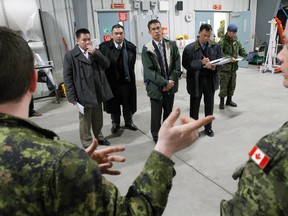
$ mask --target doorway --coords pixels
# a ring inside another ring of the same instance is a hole
[[[198,32],[201,24],[206,23],[211,24],[213,33],[211,36],[211,40],[219,41],[220,37],[226,33],[227,27],[230,23],[236,24],[238,27],[237,37],[246,51],[248,52],[252,50],[252,42],[251,19],[251,11],[227,12],[204,11],[195,11],[195,38],[197,38]]]
[[[204,23],[210,24],[212,26],[212,30],[213,32],[211,36],[211,40],[215,40],[217,42],[219,41],[220,37],[224,35],[226,33],[226,29],[229,24],[229,12],[224,12],[204,11],[196,11],[195,14],[195,38],[197,38],[198,33],[200,26]]]

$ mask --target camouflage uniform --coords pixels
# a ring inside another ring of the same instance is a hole
[[[236,72],[238,69],[238,63],[237,61],[233,63],[228,63],[224,65],[220,73],[220,88],[219,97],[233,96],[236,85]],[[220,39],[219,43],[222,47],[222,51],[224,55],[224,57],[232,57],[236,59],[239,56],[246,56],[247,54],[237,37],[233,38],[230,38],[226,33],[225,36]]]
[[[231,200],[227,201],[223,200],[221,203],[221,215],[224,216],[233,215],[237,216],[244,215],[250,216],[254,215],[261,216],[288,215],[288,136],[288,121],[280,129],[262,138],[257,144],[259,149],[271,159],[263,170],[251,159],[233,174],[233,178],[235,179],[239,178],[238,189]]]
[[[174,174],[173,162],[169,159],[156,151],[152,152],[145,165],[144,169],[134,182],[125,197],[120,196],[118,189],[101,175],[99,168],[96,162],[89,158],[85,151],[72,144],[62,141],[52,140],[58,136],[50,131],[41,128],[29,121],[0,113],[0,215],[72,215],[139,215],[162,215],[167,201],[167,197],[172,185],[172,178]]]

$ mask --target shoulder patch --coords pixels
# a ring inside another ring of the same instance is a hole
[[[249,153],[250,158],[262,169],[264,169],[267,165],[269,163],[270,159],[264,152],[263,154],[263,151],[255,145]]]

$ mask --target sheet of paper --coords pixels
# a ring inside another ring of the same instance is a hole
[[[221,65],[231,62],[231,58],[228,58],[225,57],[217,59],[209,62],[212,64],[217,65]]]
[[[77,102],[76,107],[80,113],[84,115],[84,108],[81,104]]]
[[[231,58],[223,57],[224,58],[220,58],[215,60],[210,61],[211,64],[216,65],[221,65],[231,62]],[[206,68],[206,65],[203,67]]]

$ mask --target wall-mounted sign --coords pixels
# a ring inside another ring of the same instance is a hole
[[[111,8],[114,9],[125,9],[125,3],[112,3]]]
[[[213,7],[214,10],[222,10],[222,5],[218,4],[214,4]]]
[[[166,27],[162,27],[162,32],[164,36],[168,35],[168,28]]]
[[[124,22],[128,20],[127,13],[128,12],[119,12],[118,14],[119,22]]]
[[[112,38],[112,36],[110,35],[104,35],[103,38],[104,43],[105,42],[111,40]]]

